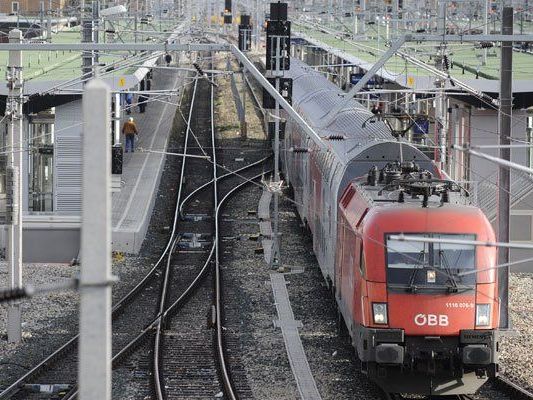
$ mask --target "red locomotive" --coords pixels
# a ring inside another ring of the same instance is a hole
[[[342,100],[340,89],[304,64],[294,61],[288,74],[293,80],[293,105],[315,130],[328,141],[328,150],[319,149],[295,124],[288,120],[284,142],[283,173],[292,188],[299,212],[313,234],[313,246],[323,274],[335,295],[339,310],[347,327],[364,372],[387,392],[449,395],[474,393],[488,378],[497,375],[499,308],[497,273],[491,267],[496,266],[496,249],[477,245],[473,241],[495,241],[493,229],[480,209],[470,204],[468,193],[453,181],[446,180],[431,160],[412,144],[394,140],[384,122],[365,123],[372,115],[356,102],[340,112],[329,125],[324,126],[324,116]],[[305,148],[307,152],[290,151],[296,148]]]

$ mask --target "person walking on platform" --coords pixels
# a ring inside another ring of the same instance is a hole
[[[131,111],[133,99],[133,94],[131,93],[126,93],[125,97],[126,107],[126,112],[129,116],[131,113]]]
[[[152,73],[151,71],[147,74],[146,79],[146,84],[145,86],[147,91],[149,91],[151,90],[152,82]]]
[[[144,113],[146,109],[146,107],[148,100],[148,95],[144,94],[140,94],[138,97],[139,112],[142,113]]]
[[[125,136],[125,153],[127,153],[130,148],[132,153],[134,152],[134,146],[135,136],[138,135],[138,130],[136,125],[132,117],[131,117],[123,124],[122,131],[122,132]]]

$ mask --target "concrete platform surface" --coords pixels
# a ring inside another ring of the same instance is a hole
[[[113,229],[112,244],[113,250],[137,254],[140,249],[146,234],[155,202],[160,179],[165,159],[165,154],[146,152],[141,150],[163,151],[166,147],[177,108],[178,96],[162,96],[154,94],[147,105],[145,113],[139,113],[138,107],[133,107],[131,115],[124,114],[122,120],[124,121],[131,116],[137,124],[139,135],[135,142],[136,151],[132,153],[125,153],[124,158],[121,191],[113,193],[112,225]],[[171,89],[179,87],[182,81],[182,73],[166,70],[154,70],[151,90],[162,89]],[[124,142],[124,138],[121,134],[121,141]]]

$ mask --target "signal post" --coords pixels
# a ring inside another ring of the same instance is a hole
[[[290,31],[291,23],[287,19],[287,3],[270,3],[270,19],[267,23],[266,52],[266,70],[270,76],[269,81],[276,89],[289,103],[292,96],[292,80],[289,78],[283,78],[284,71],[290,70]],[[264,89],[263,96],[264,108],[274,108],[274,113],[273,117],[274,121],[269,123],[269,137],[271,133],[274,138],[274,179],[271,185],[271,189],[274,195],[274,216],[271,259],[270,260],[270,267],[273,269],[281,268],[279,230],[279,196],[281,192],[282,183],[280,179],[279,162],[279,155],[280,137],[284,129],[284,125],[280,120],[280,105],[278,99],[274,100]]]
[[[250,15],[241,14],[240,24],[238,28],[238,47],[240,51],[245,52],[249,51],[251,47],[252,30],[252,26],[250,22]],[[245,77],[246,69],[241,63],[242,69],[242,109],[242,117],[240,122],[241,130],[241,138],[246,139],[247,135],[246,108],[246,81]]]

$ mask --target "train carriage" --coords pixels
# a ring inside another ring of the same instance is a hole
[[[495,249],[465,243],[476,240],[494,241],[494,233],[490,223],[478,208],[470,204],[468,193],[454,182],[448,180],[425,154],[409,143],[396,141],[385,124],[354,100],[326,126],[330,111],[343,101],[345,93],[318,72],[295,59],[285,76],[293,78],[293,106],[327,143],[326,151],[316,146],[296,124],[288,119],[283,146],[282,172],[292,188],[300,216],[312,232],[314,251],[325,279],[331,287],[364,371],[386,391],[402,393],[439,394],[473,393],[490,377],[497,374],[497,352],[499,309],[497,274],[489,268],[496,266]],[[308,152],[293,151],[300,148]]]

